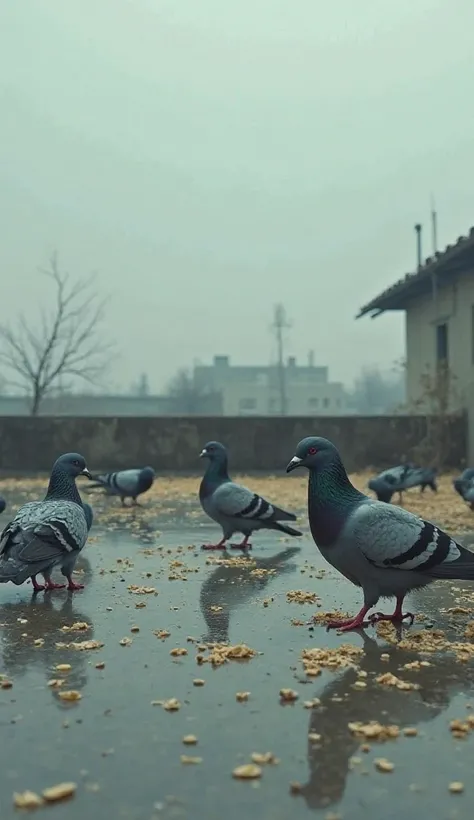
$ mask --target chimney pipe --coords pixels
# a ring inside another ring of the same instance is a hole
[[[419,270],[422,266],[422,226],[419,222],[414,226],[417,237],[417,267]]]

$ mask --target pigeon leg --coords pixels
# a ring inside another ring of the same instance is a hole
[[[401,623],[406,619],[410,621],[409,625],[411,626],[414,621],[414,614],[410,612],[403,613],[402,607],[404,596],[398,596],[396,600],[396,607],[394,612],[392,615],[388,615],[381,612],[376,612],[369,617],[369,622],[373,625],[381,621],[389,621]]]
[[[43,573],[44,574],[45,582],[46,582],[45,586],[45,590],[49,591],[57,589],[61,589],[65,588],[65,584],[58,584],[52,581],[51,577],[49,574]]]
[[[346,620],[332,621],[328,622],[327,629],[339,629],[342,631],[348,631],[362,628],[369,625],[370,622],[364,620],[365,616],[371,607],[364,605],[357,615],[354,618]]]
[[[252,548],[252,546],[248,541],[250,534],[247,534],[244,539],[240,544],[231,544],[231,549],[241,549],[243,550]]]
[[[225,543],[227,539],[224,536],[219,543],[215,544],[203,544],[202,547],[203,550],[225,550],[226,548]]]
[[[44,590],[45,586],[38,583],[36,579],[36,575],[32,575],[34,576],[31,576],[32,585],[34,590],[34,592],[39,592]]]
[[[71,575],[67,575],[68,582],[67,589],[70,591],[76,591],[81,589],[85,589],[83,584],[78,584],[74,582]]]

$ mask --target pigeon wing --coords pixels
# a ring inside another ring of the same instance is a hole
[[[217,487],[212,496],[212,501],[217,512],[230,517],[259,521],[275,521],[283,517],[289,520],[295,520],[294,516],[281,510],[260,496],[241,485],[231,482],[227,482]]]
[[[362,503],[350,516],[344,533],[372,564],[378,567],[440,574],[448,576],[449,572],[439,572],[440,567],[461,559],[466,553],[474,559],[471,553],[459,545],[447,534],[433,524],[405,510],[378,502]]]
[[[114,486],[119,494],[122,492],[130,495],[134,495],[138,489],[139,476],[141,471],[137,469],[130,469],[121,471],[115,474]]]

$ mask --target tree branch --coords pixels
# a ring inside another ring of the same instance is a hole
[[[41,401],[52,390],[59,379],[66,375],[96,384],[113,355],[113,344],[101,341],[101,328],[105,315],[106,300],[100,299],[94,288],[94,275],[75,280],[60,270],[57,255],[53,253],[48,268],[39,271],[50,280],[54,288],[54,302],[51,308],[41,308],[35,330],[30,321],[21,313],[11,325],[0,325],[0,362],[7,367],[16,378],[8,382],[24,388],[32,400],[32,413],[38,412]]]

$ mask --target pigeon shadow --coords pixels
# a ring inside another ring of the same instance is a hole
[[[419,724],[433,720],[448,708],[451,700],[457,693],[474,688],[474,669],[463,666],[461,671],[453,659],[436,656],[431,665],[412,672],[400,669],[403,664],[415,660],[416,656],[401,651],[395,647],[382,646],[363,632],[364,653],[358,670],[367,673],[367,688],[360,692],[353,685],[358,678],[357,670],[349,669],[326,685],[319,697],[320,704],[311,709],[307,753],[310,779],[298,790],[311,810],[321,809],[339,803],[343,797],[352,765],[353,756],[363,757],[364,753],[359,754],[362,741],[351,734],[347,724],[356,721],[366,723],[377,720],[380,724],[415,727]],[[420,685],[420,690],[409,692],[375,683],[375,675],[390,673]],[[388,660],[380,659],[383,653],[388,654]]]
[[[254,558],[246,554],[238,566],[220,565],[206,578],[202,585],[200,595],[200,606],[208,631],[201,639],[206,642],[224,643],[229,641],[229,626],[231,613],[264,590],[278,574],[296,572],[297,564],[287,562],[301,551],[301,547],[289,547],[270,557]],[[236,558],[225,551],[221,558],[226,559]]]
[[[80,691],[85,687],[88,677],[89,652],[69,647],[70,643],[92,640],[94,635],[94,628],[89,615],[83,614],[80,609],[80,594],[67,592],[47,592],[32,595],[29,601],[7,602],[0,606],[0,645],[3,663],[3,671],[13,678],[19,678],[28,674],[33,666],[43,671],[47,681],[65,676],[57,673],[54,668],[59,664],[69,664],[71,668],[67,675],[67,682],[63,687]],[[59,697],[60,688],[51,687],[52,695],[62,709],[69,707]],[[85,577],[92,577],[91,566],[85,558],[81,562]],[[88,628],[69,631],[63,629],[79,623],[88,624]],[[57,648],[60,643],[67,646]]]

